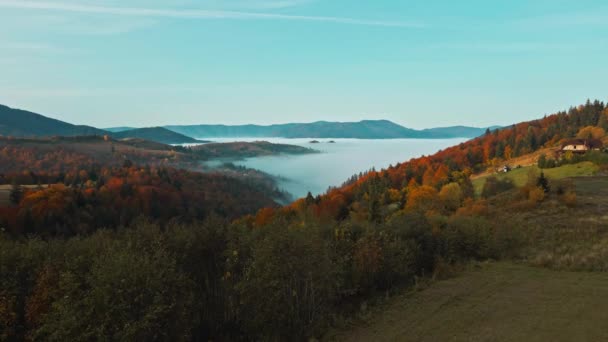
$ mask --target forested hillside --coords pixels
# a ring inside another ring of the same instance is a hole
[[[220,143],[212,143],[195,146],[190,148],[196,155],[206,160],[213,159],[238,159],[265,156],[283,154],[297,155],[300,154],[319,153],[320,152],[312,149],[294,145],[280,144],[275,144],[263,141],[255,142],[242,142]]]
[[[448,186],[445,191],[458,185],[457,191],[463,199],[474,196],[470,176],[478,172],[499,167],[513,158],[531,153],[545,147],[553,147],[558,150],[561,140],[577,137],[605,139],[608,122],[608,110],[603,102],[593,101],[586,104],[536,120],[517,124],[510,127],[487,132],[483,136],[439,152],[431,156],[413,159],[380,172],[370,172],[364,175],[356,175],[344,185],[317,199],[319,210],[334,218],[340,217],[340,213],[357,208],[358,215],[377,216],[377,210],[383,205],[406,202],[406,206],[415,207],[419,201],[422,206],[433,203],[444,186]],[[554,159],[553,154],[544,158]]]
[[[329,327],[339,324],[345,318],[365,311],[367,304],[428,279],[442,278],[471,260],[512,259],[544,266],[607,270],[602,258],[607,238],[601,229],[606,206],[593,187],[605,188],[605,178],[553,180],[531,169],[523,186],[490,175],[479,197],[469,176],[543,148],[559,148],[561,140],[575,137],[604,139],[608,118],[606,104],[596,101],[553,115],[487,133],[481,137],[429,156],[413,159],[385,170],[358,175],[322,196],[309,196],[284,207],[268,207],[233,221],[225,220],[243,212],[246,204],[267,205],[252,192],[241,194],[239,184],[227,185],[231,196],[218,203],[221,186],[206,190],[208,178],[182,171],[128,164],[96,171],[96,183],[89,172],[70,186],[57,185],[27,193],[3,209],[2,218],[13,217],[23,230],[5,229],[0,238],[0,340],[160,340],[183,341],[216,340],[305,340],[322,337]],[[590,162],[599,175],[608,170],[608,154],[600,150],[581,155],[545,155],[546,167],[556,168]],[[564,223],[563,230],[544,229],[543,223],[547,218]],[[107,230],[81,229],[79,224],[90,222]],[[562,258],[557,243],[567,246],[568,258]],[[22,236],[33,226],[34,239]],[[71,238],[54,239],[54,235],[76,235]],[[570,229],[583,226],[584,233]],[[214,184],[228,182],[217,177]],[[586,215],[582,221],[574,213]]]
[[[118,139],[139,138],[166,144],[178,144],[199,143],[203,142],[193,138],[174,132],[162,127],[153,127],[149,128],[143,128],[127,130],[110,133],[114,138]]]
[[[103,135],[107,132],[88,126],[82,126],[74,125],[58,120],[49,118],[38,114],[1,105],[0,106],[0,135],[9,136],[53,136],[51,135],[63,136]]]

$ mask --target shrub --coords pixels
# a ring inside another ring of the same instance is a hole
[[[500,193],[508,191],[515,188],[515,186],[511,180],[507,178],[502,180],[490,175],[487,179],[483,187],[482,192],[482,197],[487,198],[494,196]]]
[[[489,223],[485,219],[472,217],[457,217],[451,219],[446,229],[442,232],[443,244],[443,254],[445,259],[449,261],[462,261],[470,259],[484,259],[491,256],[490,249],[490,245],[491,231]]]
[[[536,188],[533,188],[529,191],[528,198],[531,204],[537,204],[543,201],[545,197],[545,191],[543,188],[539,187],[534,187]]]
[[[573,191],[569,191],[560,196],[560,201],[567,206],[571,208],[572,208],[576,207],[577,203],[577,196],[575,192]]]
[[[456,215],[461,216],[484,216],[488,214],[489,210],[488,205],[486,200],[474,200],[470,198],[465,200],[463,206],[457,210]]]

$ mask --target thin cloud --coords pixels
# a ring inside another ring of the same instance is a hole
[[[604,27],[608,26],[608,8],[604,7],[605,8],[598,8],[593,11],[588,11],[569,13],[560,13],[548,14],[540,16],[524,18],[516,20],[511,23],[513,26],[529,29],[531,28],[550,29],[569,27],[578,29],[583,28]]]
[[[31,10],[41,10],[93,14],[124,16],[151,17],[166,18],[197,19],[244,19],[299,21],[309,21],[356,25],[414,28],[423,28],[422,24],[409,22],[381,21],[341,17],[323,16],[294,15],[271,13],[216,10],[182,9],[165,9],[130,7],[97,6],[91,5],[82,5],[54,2],[29,1],[25,0],[13,1],[15,0],[0,0],[0,7],[7,8]]]

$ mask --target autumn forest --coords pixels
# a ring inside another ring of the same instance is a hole
[[[595,176],[608,173],[608,154],[601,149],[583,154],[557,153],[565,141],[576,138],[606,141],[608,107],[601,101],[589,101],[582,105],[536,120],[488,131],[484,135],[428,156],[419,157],[383,170],[364,171],[318,197],[310,194],[287,205],[279,205],[280,190],[268,184],[196,168],[196,150],[139,142],[122,142],[106,137],[78,137],[50,140],[0,137],[0,184],[6,195],[0,202],[0,341],[85,341],[96,340],[167,341],[240,340],[305,340],[321,337],[353,316],[366,304],[416,286],[423,279],[443,278],[473,260],[532,260],[529,247],[544,233],[529,228],[542,207],[564,212],[580,206],[575,179],[552,176],[573,166],[590,165]],[[496,172],[507,164],[521,180],[502,177]]]

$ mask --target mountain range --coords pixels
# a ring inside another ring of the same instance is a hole
[[[310,123],[294,123],[263,126],[259,125],[238,125],[234,126],[220,125],[164,126],[169,129],[187,136],[206,138],[229,137],[270,137],[293,138],[343,138],[376,139],[411,138],[423,139],[472,138],[485,134],[486,128],[480,128],[460,126],[419,130],[404,127],[388,120],[364,120],[357,122],[333,122],[321,121]],[[493,129],[498,127],[490,127]]]
[[[263,126],[259,125],[238,125],[234,126],[220,125],[164,126],[169,129],[187,136],[201,138],[234,137],[270,137],[293,138],[343,138],[376,139],[410,138],[425,139],[468,138],[473,138],[484,134],[488,128],[482,128],[458,126],[418,130],[407,128],[387,120],[365,120],[357,122],[333,122],[321,121],[310,123],[294,123]],[[489,127],[492,131],[499,126]]]
[[[411,138],[420,139],[473,138],[484,134],[487,129],[495,130],[498,126],[483,128],[460,126],[447,127],[418,130],[407,128],[387,120],[365,120],[357,122],[337,122],[319,121],[311,123],[294,123],[270,125],[189,125],[185,126],[175,125],[145,128],[119,127],[100,129],[91,126],[75,125],[51,118],[35,113],[0,105],[0,135],[21,137],[107,135],[116,139],[137,138],[168,144],[196,143],[201,141],[195,138],[235,138],[242,137],[267,138],[271,137],[292,138],[343,138],[376,139]]]
[[[11,108],[6,106],[0,105],[0,135],[6,136],[25,137],[71,136],[108,135],[115,139],[138,138],[165,144],[173,144],[196,143],[201,141],[195,139],[161,127],[123,130],[119,132],[113,132],[108,130],[104,130],[89,126],[79,125],[75,125],[51,118],[32,112]]]

